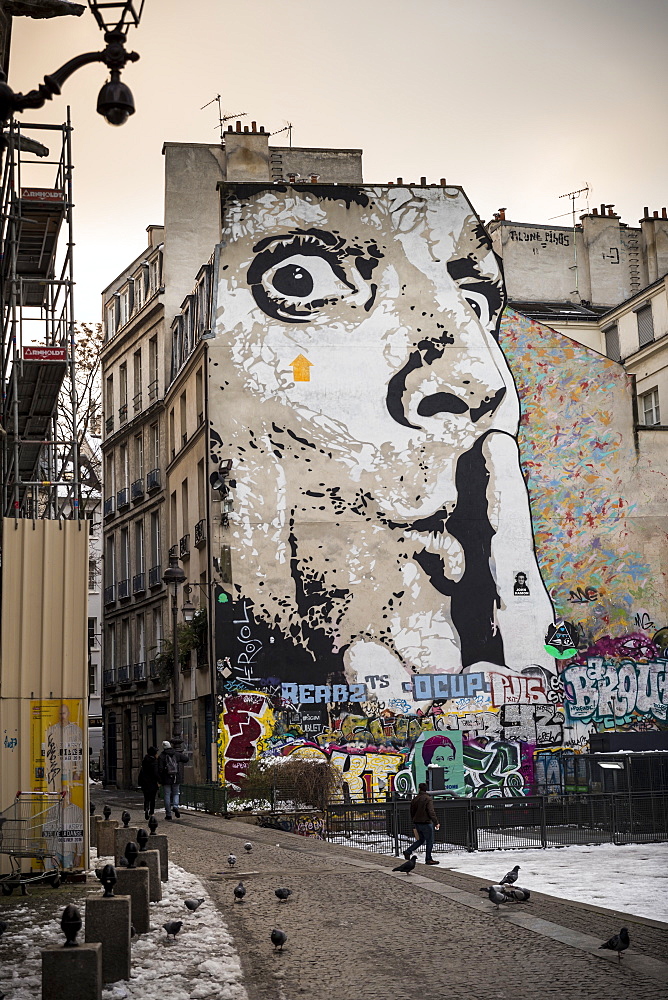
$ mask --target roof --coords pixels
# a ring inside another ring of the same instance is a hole
[[[18,16],[26,16],[34,18],[50,18],[65,15],[79,16],[86,10],[86,6],[66,0],[5,0],[4,9],[7,14]]]
[[[598,306],[584,305],[580,303],[528,301],[512,299],[507,303],[510,307],[534,320],[547,323],[570,321],[586,321],[595,322],[603,315],[609,311],[610,307],[606,306]]]

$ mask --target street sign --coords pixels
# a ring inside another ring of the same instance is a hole
[[[67,349],[63,347],[47,345],[32,345],[23,347],[23,361],[41,361],[62,362],[67,361]]]

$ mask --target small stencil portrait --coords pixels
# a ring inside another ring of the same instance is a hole
[[[527,574],[523,572],[517,572],[515,575],[515,579],[513,589],[514,596],[530,596],[530,591],[527,582]]]
[[[368,675],[388,676],[387,698],[403,698],[403,685],[413,673],[508,668],[542,665],[555,672],[542,640],[554,614],[535,557],[528,498],[516,441],[520,413],[518,393],[497,337],[506,295],[500,266],[486,231],[460,188],[237,185],[225,185],[215,338],[210,341],[210,459],[213,467],[232,459],[236,489],[223,544],[230,545],[234,586],[230,621],[242,620],[266,651],[269,671],[291,681],[363,683]],[[520,556],[528,602],[514,602],[518,580],[509,588],[508,567]]]

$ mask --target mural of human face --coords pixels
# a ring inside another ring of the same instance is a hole
[[[223,206],[224,240],[217,292],[216,340],[211,343],[212,462],[232,458],[236,487],[232,534],[235,584],[252,600],[255,615],[309,649],[317,663],[327,656],[343,656],[347,676],[354,681],[374,672],[389,678],[395,695],[408,671],[458,670],[482,662],[506,664],[505,631],[512,647],[511,619],[501,590],[512,589],[514,560],[521,554],[533,573],[540,623],[531,636],[521,666],[534,662],[551,613],[533,553],[528,504],[514,443],[520,409],[512,377],[496,339],[504,298],[502,278],[486,234],[462,191],[456,188],[305,189],[235,187],[228,192]],[[509,544],[507,582],[496,574],[501,544]],[[505,518],[516,536],[506,537]]]
[[[437,765],[443,769],[446,782],[452,773],[455,759],[455,752],[453,748],[445,746],[438,746],[434,752],[431,761],[431,765]]]

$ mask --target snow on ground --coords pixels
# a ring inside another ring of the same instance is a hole
[[[151,904],[151,931],[134,939],[132,946],[132,971],[130,980],[107,985],[103,990],[103,1000],[248,1000],[242,981],[241,965],[222,917],[199,880],[170,861],[168,882],[162,884],[163,900]],[[60,916],[66,902],[60,893],[58,907],[32,907],[29,898],[21,905],[2,912],[9,924],[4,943],[11,937],[15,962],[3,962],[0,972],[0,997],[3,990],[9,1000],[32,1000],[41,994],[41,949],[48,945],[65,943],[60,926]],[[168,940],[162,925],[170,919],[183,920],[183,926],[175,941]],[[205,901],[193,915],[185,908],[183,900],[188,897],[204,897]],[[96,867],[113,862],[113,858],[99,858]],[[77,904],[85,920],[85,902],[77,900]],[[95,883],[92,895],[101,894]],[[78,940],[84,940],[83,929]]]
[[[653,844],[602,845],[526,850],[514,850],[435,855],[443,867],[497,881],[516,864],[521,865],[517,885],[554,896],[668,922],[668,843]]]

